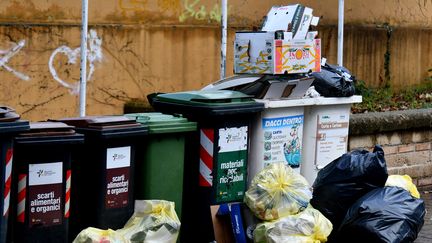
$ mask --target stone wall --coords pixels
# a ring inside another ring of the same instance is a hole
[[[420,110],[401,111],[380,113],[358,114],[351,115],[350,126],[350,131],[349,150],[360,148],[365,148],[372,151],[374,145],[378,144],[383,147],[388,168],[389,174],[407,174],[411,176],[415,184],[420,187],[432,187],[432,109],[418,109]]]

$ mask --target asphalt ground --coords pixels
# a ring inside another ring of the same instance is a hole
[[[415,242],[416,243],[432,243],[432,190],[428,191],[421,191],[421,198],[425,201],[427,212],[425,217],[424,224]]]

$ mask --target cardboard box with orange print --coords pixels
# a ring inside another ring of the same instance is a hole
[[[261,31],[257,32],[237,32],[235,37],[234,50],[234,72],[237,74],[291,74],[298,73],[319,72],[321,65],[321,40],[316,38],[319,32],[310,30],[310,26],[315,26],[319,23],[319,18],[312,15],[312,9],[299,4],[286,6],[274,6],[267,15],[266,20]]]
[[[291,74],[298,73],[319,72],[321,65],[321,39],[315,39],[296,40],[290,39],[275,39],[276,32],[238,32],[236,35],[234,50],[234,72],[237,74],[245,74],[249,73],[256,74]],[[290,35],[290,32],[282,32],[285,37],[286,34]]]

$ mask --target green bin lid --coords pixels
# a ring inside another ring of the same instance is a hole
[[[237,116],[245,114],[252,114],[260,112],[264,109],[264,104],[256,102],[253,97],[240,92],[227,90],[220,90],[212,91],[207,90],[203,91],[194,91],[163,94],[158,95],[153,99],[152,104],[156,111],[172,114],[181,114],[194,121],[213,121],[214,118],[218,119],[222,118],[224,119],[228,116]]]
[[[195,91],[181,92],[165,94],[161,94],[157,96],[157,100],[175,103],[190,104],[196,104],[212,106],[218,106],[235,105],[241,103],[255,103],[253,97],[237,91],[219,90],[215,91]]]
[[[149,113],[139,113],[125,114],[126,117],[134,119],[140,123],[148,126],[150,134],[167,133],[187,132],[192,131],[196,131],[197,127],[197,123],[188,121],[186,118],[173,116],[174,115],[169,115],[156,112]]]

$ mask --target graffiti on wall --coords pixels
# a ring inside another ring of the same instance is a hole
[[[189,19],[197,20],[201,21],[206,20],[211,21],[215,21],[220,22],[221,20],[221,7],[216,2],[211,9],[207,9],[206,6],[201,3],[201,0],[184,0],[183,3],[183,10],[179,17],[179,22],[183,22]]]
[[[14,56],[24,47],[26,42],[25,40],[21,40],[16,44],[14,46],[7,50],[0,50],[0,67],[13,74],[22,80],[27,81],[31,78],[30,77],[20,72],[15,70],[9,66],[7,65],[10,59]]]
[[[89,65],[88,80],[90,80],[92,76],[95,69],[95,67],[94,63],[97,62],[101,62],[103,57],[102,50],[102,39],[97,36],[97,32],[94,30],[90,30],[89,32],[88,43],[87,58]]]
[[[48,64],[50,72],[54,79],[63,86],[69,89],[70,93],[75,95],[79,94],[79,82],[71,83],[66,81],[60,78],[54,66],[54,60],[57,55],[60,54],[66,55],[68,59],[67,64],[76,64],[78,59],[80,55],[80,47],[73,49],[67,46],[63,45],[54,50],[50,57]],[[97,32],[94,30],[90,30],[88,34],[88,41],[87,60],[89,68],[87,79],[89,81],[94,73],[95,67],[95,62],[101,62],[103,57],[102,50],[102,39],[97,36]]]

